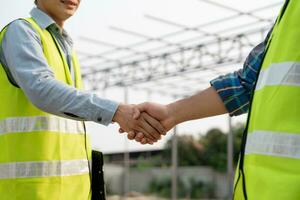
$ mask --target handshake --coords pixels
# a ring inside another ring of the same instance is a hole
[[[152,103],[148,102],[136,105],[120,104],[112,120],[116,122],[120,125],[120,133],[126,132],[128,133],[127,137],[131,140],[135,140],[143,144],[152,144],[160,139],[161,135],[165,135],[170,129],[176,125],[185,121],[194,120],[227,113],[228,112],[223,102],[213,87],[210,87],[189,97],[176,101],[167,105]]]
[[[166,134],[170,129],[176,125],[176,123],[173,112],[170,105],[165,105],[147,102],[140,104],[134,105],[124,104],[120,104],[114,116],[112,121],[118,123],[120,127],[119,132],[121,133],[128,132],[127,138],[131,140],[134,140],[143,144],[152,144],[156,142],[161,139],[161,136]]]

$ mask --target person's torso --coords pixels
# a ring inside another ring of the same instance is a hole
[[[244,179],[245,184],[243,189],[246,191],[248,199],[262,200],[269,199],[275,200],[278,199],[300,199],[299,187],[300,179],[300,83],[300,11],[300,2],[296,0],[291,0],[286,2],[278,18],[270,37],[265,56],[259,75],[254,94],[253,101],[251,106],[243,164]],[[242,184],[237,184],[235,195],[235,199],[244,199]],[[240,176],[239,183],[243,180],[243,176]]]
[[[4,69],[0,64],[0,111],[0,189],[1,199],[5,200],[18,199],[39,200],[54,199],[58,200],[73,199],[84,200],[90,199],[90,181],[89,170],[90,148],[89,139],[85,137],[85,132],[83,123],[78,121],[58,117],[47,113],[35,107],[26,96],[22,90],[14,85],[10,82]],[[72,57],[72,62],[74,69],[75,79],[75,83],[73,83],[67,60],[59,43],[47,29],[41,29],[37,23],[32,19],[26,19],[40,35],[43,47],[45,58],[52,69],[54,73],[55,78],[71,86],[81,88],[81,77],[78,62],[74,53]],[[0,38],[0,43],[5,31],[5,29]]]

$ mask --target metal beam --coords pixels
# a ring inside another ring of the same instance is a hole
[[[216,20],[211,21],[197,26],[195,27],[183,27],[184,25],[172,22],[169,20],[160,19],[159,18],[148,15],[145,16],[146,18],[155,20],[155,18],[159,19],[159,20],[163,20],[167,23],[171,24],[175,26],[183,28],[182,30],[163,35],[159,37],[161,40],[164,39],[181,34],[186,33],[184,32],[192,30],[196,31],[197,30],[201,32],[201,29],[207,26],[213,25],[227,21],[235,18],[241,14],[236,14],[231,16]],[[97,58],[97,56],[102,59],[103,59],[108,55],[114,53],[116,53],[116,51],[124,50],[124,49],[117,47],[116,48],[100,53],[101,54],[92,55],[93,58]],[[252,13],[272,8],[282,4],[282,2],[278,2],[276,3],[270,4],[259,8],[248,11],[245,13]],[[128,45],[127,48],[133,49],[132,48],[146,44],[152,41],[154,39],[148,38],[146,40]],[[121,58],[119,58],[115,60],[110,60],[108,59],[104,62],[94,64],[96,65],[101,65],[109,63],[118,63]],[[271,19],[267,19],[267,21],[272,21]],[[218,31],[220,33],[224,31]],[[184,41],[180,42],[184,44]],[[150,51],[154,50],[155,49],[151,49]],[[163,47],[158,47],[161,48],[165,48]],[[128,58],[128,56],[125,57]],[[212,35],[214,34],[209,34]]]
[[[231,11],[238,13],[240,15],[247,15],[261,21],[264,21],[271,22],[270,20],[259,17],[253,14],[253,12],[243,12],[237,9],[224,5],[220,3],[218,3],[214,1],[208,0],[199,0],[199,1],[207,3],[221,8]]]
[[[134,36],[140,37],[148,40],[149,41],[157,41],[170,46],[175,46],[179,48],[183,47],[180,45],[182,44],[171,43],[166,41],[161,38],[159,38],[148,36],[144,34],[139,33],[135,31],[127,30],[125,29],[112,26],[111,25],[110,29],[116,31],[126,34],[128,34]]]
[[[105,87],[112,87],[130,85],[157,80],[169,77],[179,76],[186,73],[189,73],[201,70],[210,70],[228,64],[238,63],[242,61],[244,57],[244,51],[248,53],[251,43],[246,43],[242,42],[248,37],[255,35],[260,35],[262,30],[253,30],[252,32],[246,33],[244,35],[236,34],[234,37],[219,41],[214,40],[209,43],[205,44],[196,45],[164,54],[159,55],[132,62],[122,64],[122,66],[114,66],[105,67],[102,69],[96,70],[92,70],[89,72],[84,73],[84,77],[95,82],[95,78],[90,78],[97,76],[96,81],[98,86],[100,81],[105,81]],[[109,79],[105,80],[106,78],[109,74]],[[260,42],[256,41],[255,43]]]

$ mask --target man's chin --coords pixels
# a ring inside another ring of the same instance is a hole
[[[75,11],[65,11],[64,14],[64,20],[66,20],[74,15]]]
[[[74,15],[77,9],[69,9],[63,8],[65,9],[61,10],[64,14],[64,16],[68,18]]]

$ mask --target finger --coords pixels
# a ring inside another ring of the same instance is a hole
[[[155,143],[152,141],[147,140],[147,144],[153,145]]]
[[[141,142],[144,137],[144,134],[140,132],[138,133],[137,133],[135,137],[135,141],[140,142]]]
[[[147,132],[146,131],[143,127],[142,124],[141,120],[144,120],[140,118],[139,121],[136,122],[132,128],[133,129],[137,132],[141,133],[138,135],[141,136],[142,136],[149,139],[153,140],[154,138]]]
[[[141,114],[143,115],[143,116],[148,123],[160,133],[158,134],[165,135],[165,131],[166,133],[165,129],[160,122],[148,114],[148,113],[145,112]]]
[[[135,138],[136,143],[137,142],[141,142],[142,140],[143,139]]]
[[[121,128],[119,128],[119,133],[124,133],[125,131]]]
[[[130,131],[127,136],[128,139],[131,140],[135,139],[135,135],[136,135],[134,131]]]
[[[147,139],[145,138],[143,138],[141,142],[142,145],[143,143],[143,145],[148,143]]]
[[[144,134],[140,132],[137,133],[135,138],[142,139],[144,138]]]
[[[152,141],[154,141],[152,140],[156,141],[156,138],[145,129],[143,124],[141,123],[143,122],[139,122],[142,124],[138,126],[136,130],[138,130],[138,131],[143,133],[144,137]],[[145,121],[144,123],[146,123]]]
[[[152,126],[149,123],[145,118],[144,115],[145,117],[144,113],[140,118],[140,126],[144,129],[147,134],[147,138],[151,138],[152,140],[156,140],[160,139],[160,133]]]
[[[140,117],[139,120],[136,120],[133,125],[132,129],[133,129],[142,133],[143,133],[144,137],[145,137],[150,140],[155,142],[156,141],[158,140],[151,134],[155,134],[155,132],[158,132],[149,125],[148,124],[143,117]],[[158,136],[159,136],[159,133],[156,133]]]
[[[146,138],[147,142],[146,144],[148,144],[153,145],[154,143],[154,142],[147,139]]]

